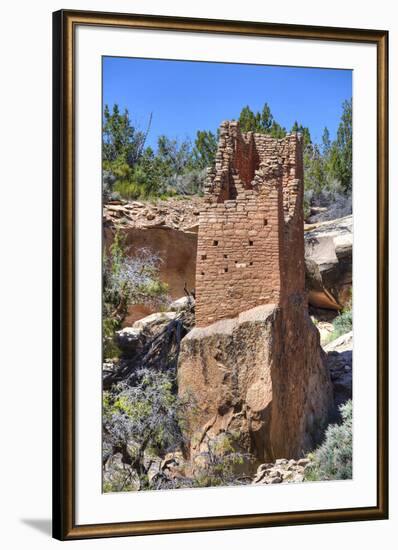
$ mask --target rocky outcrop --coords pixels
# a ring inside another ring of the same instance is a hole
[[[142,229],[151,229],[159,227],[167,228],[177,230],[184,232],[197,230],[198,217],[203,204],[203,198],[196,196],[191,196],[186,198],[159,200],[155,202],[145,201],[111,201],[104,204],[103,211],[103,219],[105,227],[115,227],[119,229],[127,229],[131,228]]]
[[[237,318],[222,320],[203,328],[196,327],[182,339],[178,367],[178,383],[180,396],[184,398],[194,396],[193,413],[187,421],[187,432],[191,441],[190,451],[191,457],[202,451],[206,440],[226,431],[239,434],[238,445],[240,449],[253,455],[258,462],[271,461],[281,457],[300,458],[319,441],[333,408],[332,386],[319,343],[319,334],[310,319],[302,302],[288,304],[282,309],[272,305],[259,306],[242,313]]]
[[[352,215],[346,217],[306,227],[305,240],[306,285],[309,292],[309,302],[313,307],[339,310],[351,300],[352,273],[352,246],[353,242],[352,227]]]
[[[184,295],[184,287],[192,291],[195,287],[195,276],[197,245],[197,233],[199,212],[203,201],[200,197],[190,197],[186,199],[171,199],[154,203],[137,201],[109,203],[104,205],[103,213],[105,244],[109,246],[117,229],[125,236],[125,242],[128,255],[135,256],[138,250],[145,248],[149,249],[161,259],[159,267],[160,280],[168,285],[168,293],[172,299],[177,299]],[[123,326],[130,326],[137,320],[154,312],[154,308],[148,305],[137,304],[130,307]]]

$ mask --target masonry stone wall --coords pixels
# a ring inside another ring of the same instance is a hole
[[[264,134],[241,133],[237,121],[222,123],[214,168],[209,172],[205,186],[205,207],[199,218],[198,253],[196,271],[196,326],[205,326],[224,318],[232,318],[244,311],[263,304],[281,304],[302,299],[304,287],[303,188],[302,142],[300,134],[291,134],[282,139],[276,139]]]

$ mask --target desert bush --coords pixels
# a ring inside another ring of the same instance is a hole
[[[207,169],[194,170],[178,175],[174,174],[165,181],[162,190],[165,195],[171,196],[176,195],[180,196],[193,195],[203,195],[203,188],[207,173]]]
[[[120,323],[119,319],[104,316],[102,324],[103,344],[103,358],[120,358],[121,352],[119,348],[116,344],[114,340],[116,330],[120,329]]]
[[[116,180],[116,176],[109,170],[104,169],[102,173],[102,185],[103,197],[104,201],[107,201],[111,198]]]
[[[322,222],[347,216],[352,214],[352,196],[350,191],[346,191],[337,180],[333,179],[318,191],[310,190],[306,190],[305,195],[310,206],[317,206],[326,208],[326,210],[311,216],[311,222]]]
[[[104,491],[133,490],[137,490],[191,487],[204,487],[243,484],[251,482],[249,477],[236,472],[245,461],[252,460],[249,455],[238,451],[235,444],[238,438],[238,434],[227,432],[206,439],[206,449],[196,457],[194,475],[189,478],[170,479],[160,470],[155,477],[150,477],[151,457],[158,460],[167,453],[185,449],[186,444],[185,435],[187,427],[187,417],[195,413],[195,402],[188,397],[182,398],[178,396],[176,382],[176,370],[161,372],[146,368],[136,372],[134,385],[129,385],[123,382],[103,393],[103,462],[107,476]],[[108,475],[112,468],[112,476]]]
[[[165,303],[167,296],[167,285],[158,279],[158,271],[160,260],[158,256],[153,253],[148,249],[143,248],[138,251],[134,257],[125,257],[119,264],[117,270],[112,270],[109,276],[107,292],[114,296],[120,296],[128,305],[136,303],[145,303],[160,307]]]
[[[124,241],[121,234],[117,232],[108,253],[104,255],[103,264],[103,354],[105,358],[118,356],[113,339],[115,333],[119,328],[128,311],[129,306],[139,303],[152,305],[160,308],[169,302],[168,292],[168,286],[159,279],[159,269],[161,261],[160,257],[147,248],[138,250],[135,256],[129,257],[126,253]]]
[[[340,336],[349,332],[352,330],[352,304],[350,303],[347,307],[343,309],[341,313],[333,320],[333,330],[329,336],[327,342],[331,342]]]
[[[334,339],[338,338],[341,335],[351,331],[352,329],[352,309],[343,311],[333,322],[334,329],[332,334]]]
[[[235,432],[224,432],[212,437],[207,436],[204,441],[205,446],[205,450],[198,454],[195,459],[194,485],[200,487],[239,485],[245,484],[250,481],[247,475],[239,475],[238,471],[245,462],[251,462],[253,459],[249,453],[243,453],[238,450],[238,444],[239,434]]]
[[[310,481],[348,479],[352,479],[352,401],[350,400],[339,408],[343,422],[340,425],[336,424],[332,425],[327,428],[323,444],[313,453],[309,457],[313,465],[305,472],[305,480]]]
[[[141,488],[147,488],[149,483],[148,478],[148,466],[145,460],[146,455],[160,456],[184,445],[184,441],[182,429],[188,403],[177,396],[175,373],[154,371],[150,369],[142,369],[136,372],[135,386],[130,386],[125,383],[120,383],[112,391],[104,392],[103,397],[103,443],[104,463],[112,454],[121,453],[123,462],[130,465],[137,474],[140,480]]]
[[[306,221],[309,217],[311,213],[311,206],[313,194],[313,190],[311,189],[306,189],[304,190],[303,203],[304,214],[304,218]]]

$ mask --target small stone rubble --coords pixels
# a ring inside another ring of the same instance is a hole
[[[262,464],[258,467],[256,475],[251,483],[254,485],[262,485],[282,483],[295,483],[304,481],[305,470],[310,467],[312,462],[307,458],[303,458],[298,460],[277,459],[274,463],[270,463]]]

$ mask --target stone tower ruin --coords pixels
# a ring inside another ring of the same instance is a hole
[[[290,298],[304,293],[305,278],[303,222],[303,179],[302,140],[299,134],[291,134],[282,139],[276,139],[267,135],[249,132],[241,133],[238,122],[222,122],[214,169],[208,175],[205,185],[205,209],[200,213],[196,275],[196,326],[206,326],[224,318],[231,318],[246,310],[260,305],[273,304],[283,305]]]
[[[257,464],[280,458],[299,458],[314,447],[320,440],[333,408],[333,396],[330,376],[323,358],[318,331],[309,317],[305,291],[302,140],[298,134],[290,134],[281,140],[255,133],[241,133],[237,122],[224,122],[221,127],[215,167],[208,175],[205,188],[205,205],[200,215],[196,280],[196,326],[182,339],[178,363],[178,390],[180,396],[195,401],[194,413],[187,418],[186,435],[190,443],[187,453],[192,463],[205,452],[210,440],[226,434],[238,434],[237,446],[254,457]]]

